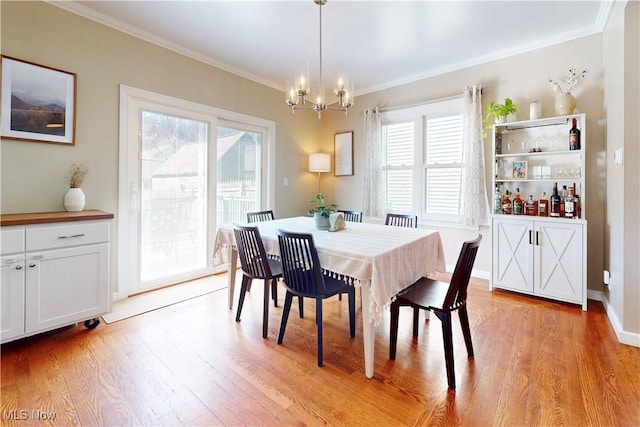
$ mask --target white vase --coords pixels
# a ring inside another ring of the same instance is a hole
[[[556,114],[560,116],[569,115],[573,113],[575,109],[577,102],[575,98],[571,93],[557,93],[555,99],[555,110]]]
[[[316,228],[323,230],[327,230],[331,227],[330,226],[329,218],[327,217],[322,216],[320,212],[315,212],[314,215],[314,220]]]
[[[82,211],[85,205],[85,195],[81,188],[69,188],[64,197],[64,206],[67,211]]]

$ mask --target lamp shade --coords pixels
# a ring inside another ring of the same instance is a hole
[[[309,155],[309,172],[330,172],[331,169],[330,164],[330,154],[324,153],[313,153]]]

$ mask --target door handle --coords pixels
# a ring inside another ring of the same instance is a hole
[[[539,245],[539,231],[536,231],[536,245],[540,246]]]
[[[529,243],[530,245],[533,244],[532,237],[532,230],[529,230]]]

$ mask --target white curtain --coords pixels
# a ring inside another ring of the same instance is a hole
[[[381,129],[381,122],[379,109],[377,108],[368,109],[364,111],[365,159],[364,175],[363,208],[363,215],[371,217],[380,217],[383,215],[382,174]]]
[[[471,87],[465,87],[464,92],[463,123],[463,165],[461,188],[461,212],[464,224],[474,226],[488,224],[489,216],[489,211],[485,180],[484,147],[482,121],[481,87],[475,85]]]

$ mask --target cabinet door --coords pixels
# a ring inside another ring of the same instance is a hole
[[[532,222],[513,219],[500,219],[493,220],[493,259],[492,280],[494,285],[501,287],[530,293],[533,292],[533,272]]]
[[[25,291],[25,264],[23,256],[19,257],[4,257],[0,259],[1,281],[0,279],[1,292],[0,299],[1,303],[0,340],[3,342],[20,336],[24,334],[25,315],[24,311]]]
[[[557,222],[551,223],[537,222],[535,229],[537,242],[534,251],[536,268],[534,281],[535,293],[541,296],[577,303],[583,303],[583,225]]]
[[[68,325],[104,314],[109,310],[109,297],[108,244],[102,244],[33,253],[27,254],[26,267],[26,333],[32,333]]]

